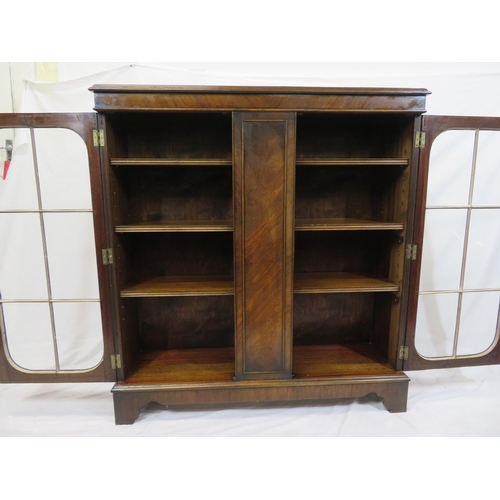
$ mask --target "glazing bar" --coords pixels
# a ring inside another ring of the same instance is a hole
[[[464,241],[462,259],[460,282],[459,288],[463,290],[464,284],[469,237],[471,216],[472,212],[472,204],[474,187],[476,168],[479,137],[479,129],[476,129],[475,134],[473,158],[470,184],[469,189],[469,195],[466,222]],[[461,314],[463,298],[463,293],[460,291],[458,298],[457,316],[453,346],[453,358],[457,358],[457,353],[459,333],[461,318]]]
[[[60,365],[56,334],[54,310],[52,301],[52,296],[47,247],[46,235],[45,230],[42,206],[42,201],[41,190],[37,157],[35,139],[34,129],[30,128],[35,174],[39,213],[40,221],[42,244],[44,256],[44,262],[46,277],[47,291],[52,334],[53,345],[55,360],[56,374],[60,369]]]
[[[500,288],[478,288],[476,289],[465,289],[447,290],[425,291],[421,291],[420,290],[419,295],[426,295],[441,294],[462,293],[485,292],[500,292]]]
[[[495,209],[500,209],[500,206],[482,206],[464,205],[460,206],[456,205],[458,206],[432,206],[426,207],[426,210],[432,210],[437,209],[441,210],[446,209]]]
[[[37,210],[27,209],[22,209],[4,210],[0,209],[0,213],[12,214],[17,213],[26,213],[30,214],[45,213],[93,213],[93,209],[41,209]]]
[[[82,303],[80,302],[87,303],[93,303],[100,302],[100,299],[0,299],[0,304],[3,303]]]

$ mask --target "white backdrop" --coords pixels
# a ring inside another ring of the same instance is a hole
[[[0,387],[0,434],[101,435],[344,435],[500,435],[500,423],[497,417],[500,406],[500,368],[486,367],[409,373],[411,378],[408,414],[390,415],[379,402],[372,402],[280,409],[248,409],[190,412],[144,412],[133,427],[114,427],[109,384],[82,384],[7,386]],[[96,83],[195,84],[349,86],[426,87],[432,92],[427,101],[427,113],[475,116],[500,116],[500,64],[293,64],[180,64],[60,63],[60,76],[69,80],[57,83],[43,83],[26,82],[24,112],[64,112],[92,110],[93,95],[86,89]],[[6,184],[4,201],[17,199],[18,193],[27,193],[16,186],[14,174],[11,188]],[[34,415],[45,424],[33,431],[32,423]],[[75,354],[70,345],[66,352],[73,363]],[[87,240],[91,228],[79,236]],[[31,349],[24,339],[20,348]],[[87,265],[95,266],[95,260]]]

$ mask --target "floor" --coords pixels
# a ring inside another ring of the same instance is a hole
[[[369,398],[356,402],[341,401],[333,405],[319,405],[300,407],[251,407],[227,409],[188,411],[165,410],[154,405],[143,411],[133,426],[115,426],[111,390],[112,384],[6,384],[0,386],[0,436],[172,436],[187,437],[210,436],[245,436],[249,437],[270,436],[315,436],[319,437],[350,436],[366,437],[371,436],[500,436],[500,366],[493,366],[416,372],[406,372],[411,377],[407,413],[391,414],[386,411],[382,403]]]

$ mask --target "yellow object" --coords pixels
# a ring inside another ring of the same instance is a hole
[[[55,82],[59,81],[58,72],[58,62],[36,62],[36,75],[37,81],[46,82]]]

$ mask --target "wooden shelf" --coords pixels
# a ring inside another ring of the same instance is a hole
[[[356,230],[404,230],[404,223],[399,223],[349,218],[297,218],[295,221],[295,231],[323,231]]]
[[[175,350],[147,351],[140,354],[137,365],[125,382],[128,385],[166,384],[170,383],[223,382],[233,382],[235,370],[235,359],[234,348],[210,348],[208,349],[195,349]]]
[[[121,297],[164,297],[187,296],[211,296],[234,295],[234,282],[232,276],[167,276],[152,279],[123,289],[120,294]],[[389,281],[348,273],[302,273],[295,275],[294,293],[301,294],[324,293],[374,292],[399,292],[399,286]]]
[[[301,166],[396,166],[405,167],[409,165],[409,160],[406,158],[296,158],[296,165]]]
[[[112,158],[109,163],[113,166],[135,166],[139,167],[144,166],[232,166],[232,159],[226,158],[157,158]],[[406,158],[296,158],[296,165],[303,166],[399,166],[404,167],[409,165],[409,160]]]
[[[143,222],[133,224],[121,225],[115,227],[115,231],[118,233],[168,232],[230,232],[234,229],[232,220],[174,220],[172,221],[165,221]]]
[[[346,377],[357,376],[390,376],[396,373],[371,344],[348,344],[342,345],[294,346],[293,351],[293,366],[294,380],[309,378]]]
[[[209,296],[234,295],[234,279],[230,276],[214,276],[169,276],[156,278],[126,288],[120,292],[120,297],[164,297],[187,296]]]
[[[210,158],[164,158],[160,159],[150,158],[112,158],[109,163],[113,166],[130,166],[134,167],[153,166],[232,166],[232,159],[216,158],[208,159]]]
[[[347,273],[301,273],[294,276],[294,293],[301,294],[324,293],[374,292],[395,292],[399,291],[399,285],[386,280],[382,280],[355,274]]]
[[[125,381],[125,385],[148,385],[152,384],[234,382],[233,378],[235,370],[235,355],[234,348],[209,348],[207,349],[158,350],[142,352],[139,356],[137,363],[130,375]],[[397,373],[375,349],[371,344],[350,344],[346,345],[297,346],[293,347],[293,366],[294,380],[317,378],[351,377],[370,376],[391,376]]]

